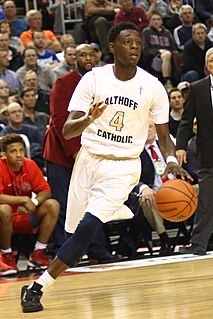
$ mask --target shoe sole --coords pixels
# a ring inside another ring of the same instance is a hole
[[[40,270],[38,269],[44,270],[48,268],[48,266],[43,265],[39,265],[34,263],[30,261],[28,261],[27,271],[28,270],[32,270],[36,269]]]
[[[23,313],[27,313],[38,312],[43,310],[43,306],[42,305],[38,308],[34,309],[32,309],[28,308],[30,309],[24,308],[23,304],[22,306],[22,311]]]
[[[3,272],[0,272],[0,276],[3,277],[4,276],[15,275],[19,272],[17,270],[13,269],[9,270]]]

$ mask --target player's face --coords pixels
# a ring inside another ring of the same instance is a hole
[[[85,72],[90,71],[95,64],[95,54],[94,49],[89,47],[90,46],[85,46],[85,47],[79,50],[76,50],[76,59],[79,71],[84,74]]]
[[[120,32],[120,33],[117,37],[114,43],[110,43],[109,46],[111,51],[114,55],[115,59],[116,62],[126,66],[132,66],[137,64],[140,58],[141,54],[141,37],[139,33],[135,30],[127,29],[129,30],[124,30]]]
[[[7,162],[12,171],[19,171],[21,168],[23,164],[25,153],[24,146],[20,143],[13,143],[9,145],[8,145],[6,150],[7,151],[2,154],[7,158]]]
[[[206,63],[206,67],[209,72],[209,73],[213,75],[213,53],[211,53],[208,57]]]

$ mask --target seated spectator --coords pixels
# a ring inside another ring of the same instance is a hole
[[[16,70],[23,65],[23,61],[22,54],[12,47],[10,47],[10,42],[8,33],[1,33],[0,31],[0,50],[7,50],[8,54],[9,66],[7,67],[13,71],[17,71]]]
[[[143,57],[145,64],[147,68],[151,73],[155,72],[162,74],[164,84],[166,89],[168,90],[172,88],[172,84],[171,80],[172,76],[172,53],[176,50],[173,38],[170,32],[162,26],[162,18],[160,12],[152,12],[149,16],[150,21],[149,26],[143,30],[142,35],[142,47]]]
[[[23,53],[24,47],[22,42],[19,37],[15,36],[12,36],[12,31],[10,22],[6,21],[8,20],[2,20],[4,21],[0,21],[0,33],[7,33],[9,37],[9,46],[16,49],[18,52]]]
[[[35,48],[31,47],[27,48],[24,49],[23,55],[24,65],[17,70],[17,74],[22,83],[23,83],[24,77],[26,73],[28,70],[32,70],[36,72],[37,76],[38,76],[39,86],[43,91],[45,91],[49,92],[51,89],[55,81],[55,77],[51,69],[42,67],[38,65],[38,61],[37,52]]]
[[[196,0],[196,12],[201,22],[208,26],[210,24],[211,24],[213,13],[213,0]]]
[[[209,48],[213,47],[213,43],[207,37],[207,28],[203,23],[198,23],[193,25],[192,32],[192,39],[187,42],[184,47],[183,54],[183,66],[182,70],[181,81],[186,81],[190,83],[198,80],[205,77],[205,55]]]
[[[19,91],[21,91],[22,85],[20,80],[17,74],[13,71],[8,68],[9,66],[8,51],[6,50],[0,50],[0,79],[5,80],[5,81],[10,89],[16,89]]]
[[[179,89],[175,88],[173,88],[168,94],[170,104],[169,123],[168,122],[169,127],[169,131],[171,135],[175,138],[176,138],[177,132],[181,119],[184,108],[184,103],[185,101],[183,97],[182,93]]]
[[[56,55],[58,59],[62,62],[64,61],[64,50],[68,47],[75,47],[75,41],[74,37],[70,34],[65,34],[60,37],[60,42],[62,50],[62,51],[57,53]]]
[[[140,0],[138,4],[138,6],[143,8],[147,13],[148,16],[152,13],[156,11],[158,11],[163,19],[164,18],[167,16],[168,12],[168,4],[163,0]]]
[[[7,106],[7,119],[8,123],[2,131],[0,132],[0,136],[3,136],[9,133],[23,134],[27,136],[29,140],[30,144],[30,149],[31,157],[41,169],[42,171],[44,168],[44,161],[42,155],[42,139],[40,133],[36,127],[31,125],[23,124],[24,115],[23,114],[23,110],[20,104],[16,102],[13,102]]]
[[[84,25],[85,31],[89,32],[89,35],[88,35],[90,42],[98,42],[103,53],[103,58],[104,62],[109,63],[114,62],[108,48],[107,38],[108,32],[114,20],[115,14],[120,10],[120,5],[106,0],[87,0],[85,3],[85,9],[84,7],[85,15],[85,21]]]
[[[1,276],[16,274],[18,270],[11,247],[11,238],[13,232],[30,233],[37,233],[37,240],[35,244],[34,251],[30,254],[28,265],[34,268],[46,269],[51,264],[45,252],[48,243],[57,221],[59,213],[59,204],[55,199],[51,199],[51,193],[49,185],[45,180],[41,172],[35,163],[31,159],[25,158],[24,142],[21,136],[13,133],[5,135],[1,140],[2,148],[4,157],[0,159],[0,203],[0,228],[1,252],[3,259],[0,259]],[[32,199],[32,192],[37,196]]]
[[[37,30],[41,30],[42,28],[42,15],[40,11],[36,10],[32,9],[34,10],[29,10],[26,15],[26,19],[29,25],[29,30],[25,31],[20,35],[20,39],[21,39],[25,47],[29,44],[32,43],[32,31]],[[47,49],[51,50],[55,52],[60,52],[61,50],[61,46],[59,42],[53,32],[49,30],[44,30],[45,40],[45,49]]]
[[[37,51],[38,60],[37,61],[39,66],[44,67],[48,67],[52,68],[59,64],[59,59],[57,58],[56,53],[50,50],[45,49],[45,44],[44,31],[42,30],[35,30],[33,31],[32,32],[32,36],[33,44],[35,48]]]
[[[192,28],[194,17],[194,10],[191,6],[187,5],[183,5],[180,9],[180,18],[183,24],[174,29],[174,34],[173,34],[176,45],[179,51],[183,51],[184,46],[186,42],[190,40],[192,37]]]
[[[43,112],[47,114],[50,114],[50,105],[49,107],[50,101],[49,96],[49,92],[43,90],[39,88],[38,81],[38,77],[36,73],[32,70],[28,70],[25,75],[23,81],[23,86],[25,87],[29,87],[34,89],[36,93],[37,97],[35,108],[35,110],[39,112]]]
[[[120,10],[115,16],[114,21],[115,24],[121,22],[131,22],[137,25],[138,29],[141,31],[148,26],[149,22],[147,15],[145,10],[138,6],[134,6],[133,4],[133,0],[120,0],[121,9]]]
[[[43,112],[39,112],[35,111],[35,107],[37,98],[37,94],[35,90],[32,88],[26,87],[22,90],[21,94],[21,98],[22,106],[24,114],[24,118],[23,123],[26,124],[35,126],[38,130],[42,138],[42,144],[43,142],[47,126],[49,123],[49,115]]]
[[[53,72],[56,78],[60,77],[60,76],[68,73],[76,68],[76,49],[73,47],[67,47],[64,52],[64,55],[65,61],[61,62],[56,66],[53,68]]]
[[[18,37],[20,36],[22,32],[26,31],[29,27],[25,19],[21,18],[17,18],[17,11],[15,3],[15,1],[4,1],[3,6],[3,12],[5,16],[6,21],[10,22],[12,27],[12,34],[10,35]]]

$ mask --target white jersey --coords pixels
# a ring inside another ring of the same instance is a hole
[[[88,113],[91,104],[103,101],[108,105],[103,114],[85,129],[82,134],[81,142],[87,149],[90,153],[100,155],[111,155],[120,158],[137,158],[143,150],[148,134],[150,116],[154,123],[159,124],[167,123],[169,118],[169,103],[166,91],[161,83],[154,77],[145,71],[138,67],[136,74],[133,78],[127,81],[121,81],[116,78],[113,71],[113,65],[109,64],[98,68],[94,68],[83,77],[79,83],[71,99],[68,107],[68,111],[81,111]]]

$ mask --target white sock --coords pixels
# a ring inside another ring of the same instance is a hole
[[[1,249],[1,252],[4,254],[12,253],[12,249],[10,248],[6,249]]]
[[[34,251],[40,249],[46,249],[47,245],[48,244],[44,244],[38,241],[37,241],[34,248]]]
[[[43,288],[47,288],[54,284],[55,280],[48,272],[47,270],[36,280],[35,281],[35,282],[43,286]]]

